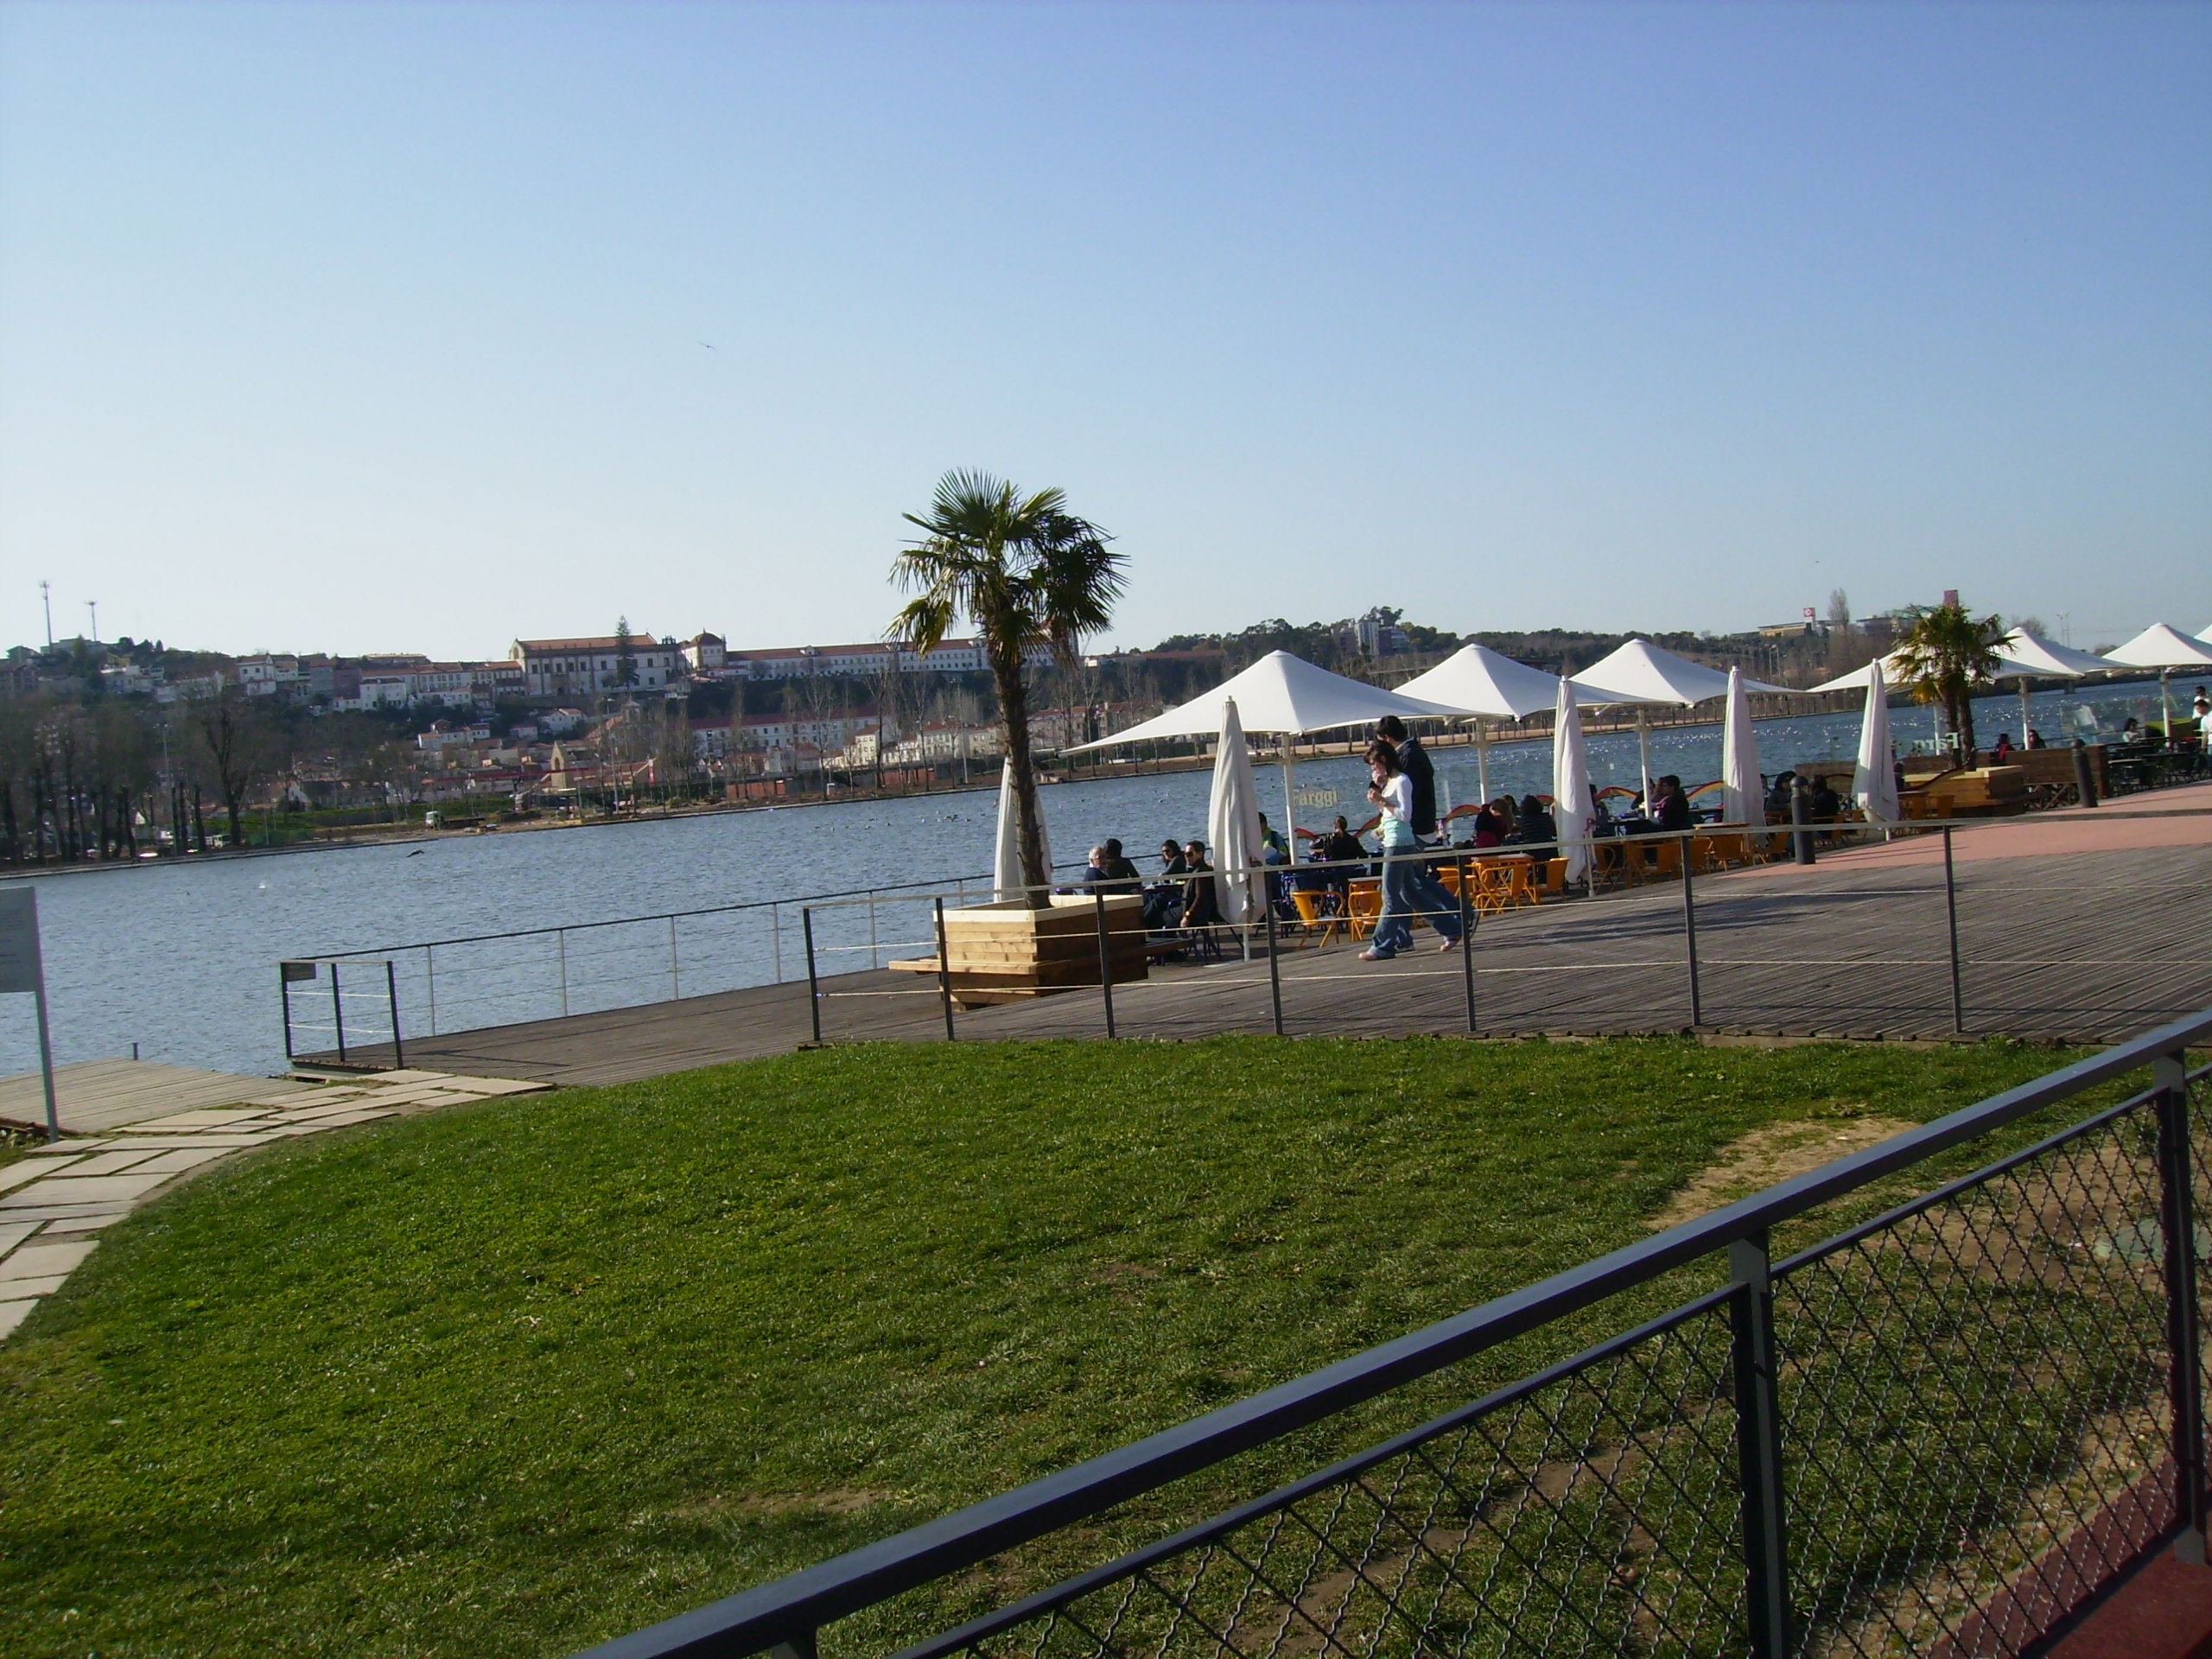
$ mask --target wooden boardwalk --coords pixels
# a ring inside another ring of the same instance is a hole
[[[1957,887],[1966,1034],[2111,1041],[2212,1003],[2212,847],[2192,845],[1961,861]],[[1947,915],[1941,867],[1843,861],[1804,870],[1777,867],[1695,882],[1701,1031],[1720,1033],[1942,1039],[1954,1036]],[[1594,1035],[1693,1028],[1680,884],[1510,912],[1482,922],[1473,947],[1476,1030],[1484,1034]],[[409,1062],[440,1071],[573,1084],[610,1084],[793,1049],[809,1039],[807,988],[798,982],[408,1041]],[[1348,943],[1306,949],[1287,941],[1277,962],[1287,1033],[1368,1036],[1468,1032],[1464,968],[1421,932],[1424,949],[1382,964],[1360,963]],[[1115,988],[1120,1034],[1170,1039],[1274,1028],[1268,967],[1264,959],[1167,967],[1147,981]],[[942,1040],[943,1015],[931,981],[877,971],[823,980],[826,1040]],[[961,1039],[1103,1037],[1103,1001],[1095,990],[957,1015]]]

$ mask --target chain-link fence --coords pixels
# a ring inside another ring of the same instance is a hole
[[[1426,1330],[905,1534],[593,1650],[595,1659],[786,1650],[1014,1659],[1308,1659],[1312,1656],[2009,1656],[2055,1630],[2113,1577],[2165,1543],[2201,1554],[2206,1497],[2199,1224],[2212,1136],[2191,1131],[2187,1048],[2212,1040],[2210,1010]],[[2148,1090],[2100,1105],[2148,1069]],[[1571,1357],[1529,1366],[1532,1355],[1581,1344]]]

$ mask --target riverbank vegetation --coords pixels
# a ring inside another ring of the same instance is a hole
[[[2065,1057],[2015,1046],[1710,1049],[1676,1040],[1514,1044],[1224,1039],[1196,1043],[876,1046],[812,1052],[617,1088],[523,1097],[315,1138],[223,1166],[115,1227],[91,1261],[0,1351],[10,1430],[0,1454],[0,1650],[22,1653],[537,1656],[563,1652],[850,1548],[1408,1331],[1638,1236],[1746,1134],[1773,1124],[1922,1121],[2053,1068]],[[1587,1335],[1587,1325],[1481,1361],[1499,1376]]]

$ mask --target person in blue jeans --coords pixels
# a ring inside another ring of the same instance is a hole
[[[1461,931],[1457,900],[1439,881],[1428,864],[1414,861],[1421,846],[1414,827],[1414,805],[1411,781],[1400,768],[1396,751],[1387,741],[1376,740],[1366,750],[1371,779],[1367,798],[1382,810],[1381,836],[1384,856],[1382,912],[1367,950],[1361,953],[1361,961],[1384,961],[1414,947],[1411,923],[1414,914],[1423,913],[1444,941],[1440,948],[1446,952],[1460,945]]]

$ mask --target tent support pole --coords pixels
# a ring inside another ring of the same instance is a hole
[[[1479,799],[1478,804],[1487,805],[1491,798],[1487,769],[1486,726],[1483,718],[1478,715],[1474,718],[1474,734],[1478,765]]]
[[[1651,779],[1649,770],[1648,710],[1645,705],[1638,704],[1636,712],[1641,780],[1643,803],[1648,807],[1650,797]]]

